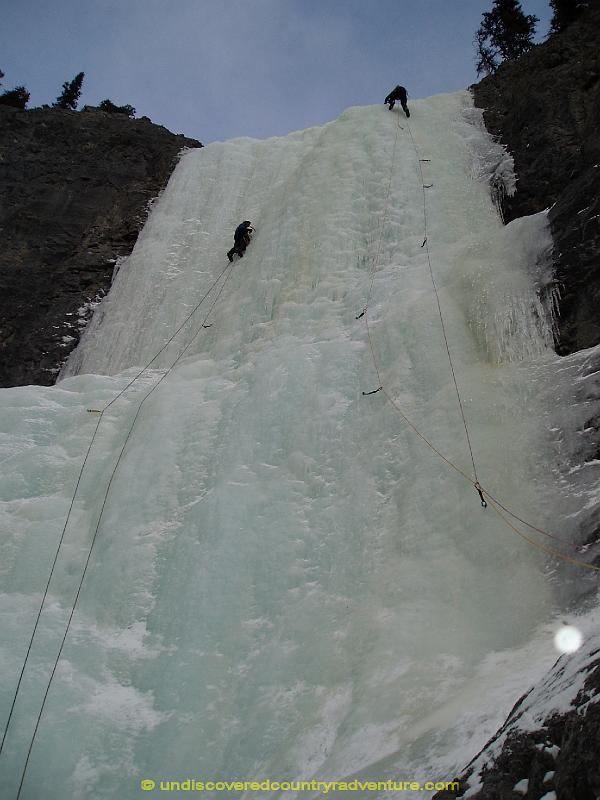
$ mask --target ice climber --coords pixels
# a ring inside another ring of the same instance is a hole
[[[410,117],[410,112],[407,105],[407,91],[402,85],[397,85],[387,96],[384,101],[385,104],[389,104],[389,110],[392,110],[396,101],[399,101],[407,117]]]
[[[229,261],[232,262],[234,254],[237,254],[240,258],[243,257],[245,251],[251,239],[251,235],[254,230],[251,225],[250,221],[243,221],[236,229],[234,233],[234,246],[227,254]]]

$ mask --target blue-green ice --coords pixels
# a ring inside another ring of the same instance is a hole
[[[504,226],[492,199],[490,181],[513,191],[510,158],[488,137],[467,92],[412,101],[410,120],[381,106],[352,108],[325,126],[263,141],[238,139],[185,153],[56,386],[7,389],[0,392],[1,590],[0,723],[5,724],[48,575],[97,417],[86,409],[104,407],[163,346],[224,268],[235,225],[248,218],[257,231],[244,259],[236,261],[211,313],[212,294],[157,360],[105,413],[81,481],[0,759],[2,798],[15,799],[39,709],[72,606],[111,473],[140,400],[190,342],[187,352],[143,406],[112,482],[82,589],[34,741],[20,797],[24,800],[132,798],[160,796],[140,789],[140,780],[235,780],[450,779],[500,725],[515,701],[555,659],[549,626],[560,604],[552,577],[557,564],[511,532],[491,509],[483,510],[471,484],[423,444],[381,392],[363,397],[379,385],[362,312],[370,295],[367,319],[383,386],[420,432],[468,475],[473,474],[423,241],[426,200],[427,242],[480,482],[522,516],[565,533],[570,512],[557,475],[551,384],[562,380],[551,345],[553,295],[548,263],[550,242],[545,213]]]

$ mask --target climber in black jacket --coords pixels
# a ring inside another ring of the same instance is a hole
[[[234,246],[227,254],[229,261],[233,262],[233,255],[236,254],[241,258],[242,258],[251,238],[251,235],[254,230],[251,225],[250,221],[243,221],[236,229],[234,233]]]
[[[402,85],[397,85],[387,96],[384,101],[385,104],[389,104],[389,110],[392,110],[396,101],[399,101],[407,117],[410,117],[410,112],[407,105],[407,91]]]

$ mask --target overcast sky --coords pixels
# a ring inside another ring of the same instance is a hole
[[[55,101],[63,83],[83,70],[85,78],[80,107],[109,98],[116,104],[132,104],[140,115],[206,143],[238,136],[268,137],[324,123],[338,116],[347,106],[379,103],[396,83],[404,84],[413,98],[462,89],[475,81],[473,35],[493,0],[2,0],[0,19],[0,68],[4,71],[3,90],[24,84],[31,93],[30,107]],[[546,36],[550,14],[547,0],[522,0],[524,11],[539,16],[538,39]]]

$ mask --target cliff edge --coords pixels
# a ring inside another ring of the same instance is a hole
[[[560,356],[600,344],[600,162],[600,3],[596,1],[582,17],[562,33],[554,36],[518,60],[503,63],[496,72],[472,87],[476,105],[482,108],[487,129],[499,138],[513,155],[518,182],[516,196],[505,199],[505,220],[551,208],[549,218],[553,238],[556,275],[561,295],[557,325],[556,349]]]
[[[76,344],[96,302],[108,291],[116,261],[130,253],[146,218],[149,204],[165,186],[182,149],[202,146],[198,141],[174,134],[145,118],[135,119],[90,108],[77,112],[52,108],[23,110],[0,105],[0,331],[0,387],[31,384],[53,385],[63,362]]]

